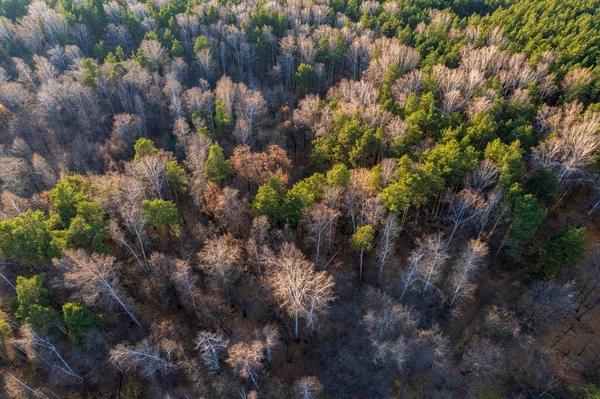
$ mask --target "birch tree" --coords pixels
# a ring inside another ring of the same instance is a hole
[[[25,352],[37,358],[53,370],[73,378],[79,381],[83,382],[83,378],[69,365],[61,353],[53,343],[47,338],[43,337],[36,332],[31,325],[25,324],[20,329],[20,339],[13,341],[13,345],[18,347]]]
[[[316,253],[315,256],[315,267],[318,271],[319,266],[321,250],[326,238],[326,234],[336,216],[336,212],[324,204],[317,204],[305,212],[304,219],[309,231],[309,237],[315,244]]]
[[[249,378],[258,390],[257,375],[263,367],[262,362],[264,358],[264,345],[260,340],[256,340],[251,343],[241,342],[232,346],[228,350],[228,357],[226,361],[233,368],[244,378]]]
[[[241,260],[242,254],[240,244],[231,234],[209,239],[202,251],[197,254],[200,261],[200,266],[208,275],[212,281],[224,289],[228,299],[231,303],[230,286],[237,277],[241,271]]]
[[[446,202],[448,203],[449,211],[449,215],[452,225],[452,229],[445,247],[448,249],[457,230],[468,222],[475,220],[483,212],[483,201],[480,195],[468,189],[464,189],[454,196],[450,191],[446,195]]]
[[[398,232],[397,219],[397,213],[390,212],[383,226],[380,236],[380,242],[377,248],[378,262],[378,270],[377,285],[381,287],[381,281],[383,270],[386,265],[389,261],[389,256],[394,250],[394,239]]]
[[[223,334],[208,332],[200,332],[197,336],[195,341],[196,347],[200,352],[200,357],[203,363],[208,367],[211,372],[216,373],[220,373],[220,359],[223,352],[229,347],[229,341]]]
[[[276,257],[264,259],[271,267],[271,275],[269,281],[274,291],[274,295],[281,305],[295,320],[295,339],[299,341],[299,317],[308,317],[313,318],[317,312],[325,310],[333,298],[333,291],[334,283],[332,277],[325,272],[315,272],[313,264],[306,259],[299,249],[292,244],[286,243]]]
[[[488,252],[488,246],[482,241],[471,239],[461,254],[451,275],[450,280],[453,288],[452,299],[449,306],[453,306],[458,298],[469,294],[472,290],[471,282],[481,267],[484,258]]]
[[[167,341],[161,345],[153,342],[149,339],[145,339],[136,345],[130,345],[126,343],[119,344],[110,351],[109,361],[115,365],[121,372],[125,372],[134,369],[138,371],[143,375],[150,378],[154,377],[160,374],[165,375],[172,373],[177,367],[173,357],[174,343]]]
[[[317,399],[323,390],[323,386],[317,377],[313,376],[305,376],[297,380],[294,384],[294,388],[296,395],[298,399]]]
[[[142,327],[129,305],[125,304],[127,300],[117,276],[117,269],[119,266],[114,257],[106,255],[96,254],[89,255],[86,251],[80,249],[75,251],[71,250],[65,251],[62,258],[54,261],[56,265],[65,271],[65,285],[68,287],[78,288],[80,296],[86,304],[91,305],[95,303],[103,296],[117,303],[138,326]]]

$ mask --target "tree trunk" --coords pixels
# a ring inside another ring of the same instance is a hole
[[[300,311],[296,310],[295,315],[295,336],[296,342],[299,342],[299,312]]]

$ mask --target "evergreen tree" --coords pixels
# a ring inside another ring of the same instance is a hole
[[[220,183],[234,175],[234,171],[233,167],[230,161],[225,159],[222,147],[215,141],[210,147],[205,167],[206,173],[208,180],[214,183]]]

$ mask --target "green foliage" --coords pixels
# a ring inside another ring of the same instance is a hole
[[[30,210],[12,219],[6,220],[0,222],[0,250],[4,256],[10,259],[19,259],[30,262],[38,260],[49,260],[60,255],[60,250],[55,241],[53,241],[54,236],[51,230],[51,223],[47,221],[43,212],[38,210]]]
[[[136,161],[145,156],[152,155],[158,152],[158,150],[155,146],[152,140],[145,138],[141,137],[135,141],[134,148],[135,152],[134,161]]]
[[[552,236],[545,245],[542,251],[540,263],[542,270],[549,276],[554,274],[562,268],[575,266],[584,259],[586,250],[584,232],[584,228],[574,228],[572,227],[561,231]]]
[[[15,313],[16,317],[23,323],[32,325],[42,330],[46,331],[56,319],[57,315],[56,311],[46,306],[46,302],[49,292],[44,283],[44,275],[40,274],[28,279],[22,276],[18,276],[16,282],[16,290],[18,307]]]
[[[369,225],[365,225],[357,228],[355,233],[351,237],[349,240],[349,243],[355,251],[362,251],[364,250],[369,251],[373,248],[374,233],[375,233],[373,226]]]
[[[65,177],[58,181],[56,186],[49,193],[49,198],[58,216],[58,221],[65,229],[69,226],[71,219],[77,215],[77,204],[83,201],[87,201],[92,191],[91,185],[87,179],[80,175],[73,175]]]
[[[0,345],[2,345],[7,342],[9,338],[12,333],[12,328],[10,324],[6,321],[6,313],[4,313],[1,309],[0,311]]]
[[[225,159],[222,147],[215,141],[210,147],[208,156],[206,162],[205,169],[208,180],[214,183],[220,183],[232,176],[235,173],[230,161]]]
[[[88,310],[86,306],[78,303],[72,303],[70,302],[63,305],[62,309],[64,322],[68,330],[68,337],[74,346],[79,346],[83,343],[87,333],[101,324],[103,320],[103,316],[92,313]]]
[[[549,206],[554,203],[558,189],[558,184],[554,173],[552,170],[546,169],[537,172],[527,183],[526,190],[537,198],[541,202],[547,206]]]
[[[298,67],[295,76],[297,86],[301,88],[306,90],[310,89],[313,85],[313,80],[314,70],[312,66],[308,64],[302,63]]]
[[[588,384],[583,390],[584,392],[582,398],[583,399],[600,399],[600,388],[599,388],[594,384]]]
[[[221,130],[225,129],[229,127],[231,123],[231,117],[225,105],[221,100],[217,99],[215,102],[215,119],[214,117],[216,128]]]
[[[202,35],[196,38],[194,45],[194,52],[199,53],[201,50],[210,49],[210,43],[207,37]]]
[[[405,121],[409,125],[405,134],[395,137],[390,146],[390,151],[393,155],[400,156],[404,155],[412,149],[424,138],[432,135],[439,130],[439,117],[435,111],[435,98],[432,92],[424,93],[419,99],[415,93],[411,93],[407,99],[404,110]]]
[[[84,77],[83,82],[86,86],[93,88],[98,87],[95,80],[98,72],[98,67],[92,58],[87,58],[83,59],[81,64],[82,68],[85,73]]]
[[[181,193],[185,193],[187,190],[188,180],[187,176],[183,167],[179,165],[177,161],[173,160],[166,163],[165,174],[167,181],[172,189],[177,192]]]
[[[516,140],[509,145],[502,143],[500,139],[496,139],[488,144],[484,152],[485,158],[490,160],[495,164],[499,171],[499,185],[503,187],[507,188],[520,179],[523,167],[522,150],[520,145],[520,141]]]
[[[397,114],[399,111],[396,107],[391,91],[392,86],[396,81],[402,74],[402,69],[398,63],[393,63],[388,66],[381,86],[379,95],[380,95],[379,101],[382,106],[386,109]]]
[[[320,158],[331,163],[342,163],[352,167],[363,166],[373,162],[378,151],[382,133],[373,129],[367,125],[362,124],[358,118],[349,119],[346,115],[343,115],[334,122],[334,130],[333,134],[328,135],[316,138],[313,142],[314,146],[312,157],[314,161]]]
[[[499,26],[503,28],[510,42],[508,49],[511,52],[525,51],[535,59],[541,58],[543,53],[548,50],[556,51],[559,55],[554,64],[561,73],[575,66],[594,67],[600,62],[597,43],[598,39],[598,33],[597,28],[600,24],[600,16],[597,12],[600,2],[596,0],[574,0],[570,1],[552,0],[533,0],[528,2],[508,1],[509,6],[505,8],[498,8],[491,16],[483,18],[481,22],[484,27]]]
[[[414,206],[418,208],[427,204],[441,190],[444,182],[439,170],[430,163],[426,163],[419,167],[413,169],[413,164],[409,157],[405,155],[398,162],[399,167],[396,173],[394,182],[382,190],[381,196],[386,208],[392,212],[396,212],[407,211],[409,207]]]
[[[59,181],[54,189],[50,190],[49,197],[57,214],[51,218],[49,222],[57,218],[57,225],[65,230],[55,230],[53,243],[60,248],[74,248],[85,247],[95,252],[106,252],[107,248],[104,242],[108,237],[104,221],[105,212],[99,203],[88,200],[92,193],[92,186],[87,179],[79,175],[72,175],[64,178]]]
[[[267,216],[270,224],[273,225],[284,219],[284,187],[282,181],[276,177],[271,177],[267,183],[259,187],[257,194],[251,205],[252,212],[257,216]]]
[[[343,163],[339,163],[334,165],[327,173],[327,184],[331,186],[344,187],[348,185],[351,174],[351,171]]]
[[[284,201],[284,210],[285,220],[292,225],[296,225],[302,216],[302,210],[311,207],[318,198],[322,197],[326,181],[325,176],[320,173],[316,173],[311,176],[296,183],[286,194]]]
[[[479,155],[471,145],[464,148],[455,140],[451,140],[446,143],[439,143],[431,149],[426,150],[423,154],[423,159],[425,163],[430,163],[449,184],[454,185],[459,183],[464,176],[474,168],[478,161]]]
[[[174,38],[171,48],[170,53],[172,57],[182,57],[184,53],[184,50],[182,44],[179,40],[175,39]]]
[[[543,207],[539,205],[537,200],[532,194],[524,194],[518,184],[515,183],[510,189],[508,193],[508,198],[512,204],[512,214],[513,220],[509,231],[503,240],[503,244],[510,248],[511,253],[515,256],[520,254],[524,245],[534,237],[538,227],[546,215],[546,211]]]
[[[0,15],[8,18],[14,20],[23,16],[27,13],[27,8],[31,2],[31,0],[0,0]]]
[[[88,247],[95,252],[106,252],[108,249],[104,242],[108,237],[104,221],[105,212],[99,203],[90,201],[82,201],[76,205],[77,215],[72,219],[64,237],[66,241],[66,246],[70,248]]]
[[[145,200],[142,202],[141,211],[142,215],[147,221],[152,228],[158,229],[161,233],[173,236],[179,236],[180,232],[179,217],[179,213],[175,204],[171,201],[159,199],[154,199],[153,201]]]

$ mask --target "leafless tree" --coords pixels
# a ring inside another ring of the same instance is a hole
[[[317,271],[319,267],[320,255],[321,249],[324,243],[326,233],[336,215],[337,212],[323,204],[317,204],[305,212],[304,219],[309,231],[309,238],[315,242],[316,253],[314,262]]]
[[[194,272],[189,261],[178,259],[175,262],[175,270],[174,270],[171,278],[184,303],[191,305],[193,310],[197,311],[196,299],[198,296],[198,289],[196,288],[196,284],[199,278]]]
[[[411,311],[395,301],[387,295],[373,289],[369,288],[363,295],[365,311],[362,321],[370,343],[374,350],[372,359],[373,363],[381,365],[390,362],[399,369],[403,368],[407,360],[410,341],[417,323]]]
[[[280,336],[279,330],[277,326],[273,324],[268,324],[263,327],[262,332],[263,340],[266,353],[267,363],[271,364],[273,357],[273,352],[276,346],[279,344]]]
[[[269,279],[275,296],[279,301],[281,306],[295,319],[295,338],[299,341],[299,316],[310,318],[313,322],[318,312],[324,311],[333,298],[333,279],[325,272],[315,272],[313,264],[306,259],[299,249],[292,244],[285,244],[275,258],[268,258],[264,261],[272,266],[271,274]]]
[[[240,145],[244,145],[248,144],[252,133],[252,127],[247,120],[243,119],[238,119],[235,124],[235,127],[233,133],[237,140]]]
[[[455,195],[450,191],[447,192],[445,200],[448,205],[450,219],[452,223],[452,229],[445,247],[448,249],[457,230],[462,226],[468,222],[474,220],[479,217],[483,210],[483,200],[480,195],[469,189],[464,189]]]
[[[482,265],[483,258],[488,254],[488,246],[481,241],[471,239],[458,259],[450,279],[454,289],[450,306],[453,306],[458,298],[467,294],[472,291],[471,284],[472,279],[474,278]]]
[[[132,369],[137,370],[145,376],[149,378],[155,377],[158,374],[167,375],[173,372],[178,366],[173,359],[174,343],[168,341],[161,344],[154,343],[149,339],[145,339],[136,345],[131,345],[124,343],[115,346],[110,352],[109,360],[122,372],[128,371]]]
[[[155,71],[159,71],[162,64],[166,59],[168,55],[168,51],[156,40],[143,40],[140,44],[139,48],[143,53],[146,58],[153,67]]]
[[[221,354],[229,347],[229,340],[225,338],[222,334],[218,333],[204,332],[200,332],[195,341],[196,347],[200,352],[200,356],[203,363],[213,372],[219,373],[220,369],[220,360]]]
[[[367,223],[367,210],[369,207],[369,201],[372,196],[370,186],[370,176],[367,169],[361,168],[353,169],[348,186],[345,193],[344,200],[345,207],[347,208],[352,222],[353,231],[355,233],[357,228]]]
[[[228,350],[228,357],[225,361],[233,368],[244,378],[250,378],[254,385],[258,390],[257,375],[263,367],[262,362],[264,358],[264,344],[260,341],[256,340],[250,343],[241,342],[231,346]]]
[[[225,290],[228,299],[231,303],[230,287],[231,283],[235,280],[241,271],[241,264],[242,256],[241,247],[238,241],[229,234],[211,239],[208,241],[202,251],[197,254],[200,261],[200,266],[208,275],[210,279]]]
[[[429,287],[438,288],[433,284],[438,281],[441,276],[442,268],[449,257],[441,232],[426,237],[425,239],[419,242],[419,244],[423,249],[424,253],[424,257],[422,261],[422,270],[424,287],[423,292],[424,294]]]
[[[422,262],[425,255],[423,248],[419,246],[414,250],[411,253],[408,259],[408,267],[404,271],[403,284],[403,288],[399,300],[402,300],[409,288],[414,282],[422,279]]]
[[[381,232],[380,242],[377,249],[378,259],[379,263],[377,283],[379,287],[381,284],[382,273],[384,268],[389,261],[389,255],[394,251],[394,239],[398,232],[397,219],[397,213],[389,213],[388,216],[383,225],[383,229]]]
[[[571,106],[565,110],[562,121],[558,125],[557,134],[549,137],[532,150],[532,157],[535,164],[542,169],[554,169],[559,186],[579,176],[590,163],[595,152],[600,146],[600,137],[597,133],[600,122],[600,113],[586,113],[583,118],[577,118],[577,106]]]
[[[474,169],[471,174],[469,183],[474,190],[481,192],[486,189],[494,185],[497,181],[499,176],[499,172],[497,168],[494,163],[486,159],[478,164]]]
[[[65,284],[70,287],[75,287],[79,289],[79,293],[86,304],[93,304],[103,295],[116,302],[129,316],[138,326],[143,327],[137,319],[130,308],[125,302],[126,300],[117,276],[116,271],[118,264],[112,256],[96,254],[90,255],[82,249],[75,251],[71,250],[65,251],[61,260],[55,260],[55,264],[65,270]]]
[[[323,387],[318,378],[314,376],[305,376],[295,381],[294,385],[295,393],[299,399],[317,399],[323,390]]]
[[[52,369],[83,382],[83,378],[79,375],[74,370],[66,361],[63,356],[52,342],[48,339],[41,336],[35,331],[31,325],[25,324],[20,329],[20,338],[12,343],[25,352],[29,353],[37,358]]]

